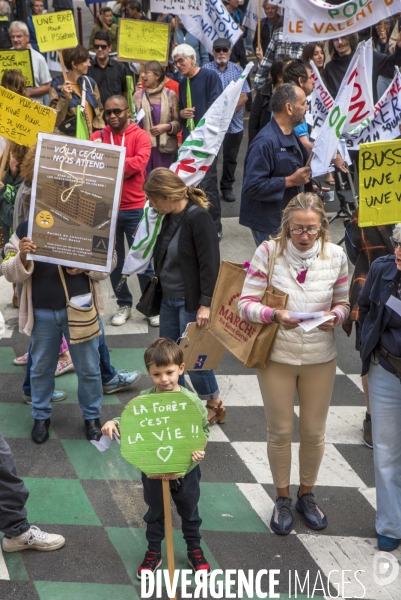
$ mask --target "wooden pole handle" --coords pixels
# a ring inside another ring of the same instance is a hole
[[[313,151],[311,151],[307,161],[305,165],[306,166],[310,166],[311,161],[314,155]]]
[[[258,0],[258,11],[257,18],[258,16],[257,31],[257,46],[260,50],[261,48],[261,4],[262,0]]]
[[[59,60],[62,70],[64,81],[64,82],[68,80],[67,72],[66,69],[63,56],[62,51],[58,51],[58,54]]]
[[[10,150],[11,142],[10,140],[6,140],[6,143],[4,151],[2,157],[0,165],[0,176],[2,180],[3,178],[3,174],[5,170],[6,163],[9,155]]]
[[[170,580],[170,586],[173,583],[175,566],[174,557],[173,535],[172,520],[170,494],[170,484],[169,480],[162,479],[164,513],[165,527],[165,534],[167,554],[167,562]],[[169,600],[176,600],[176,594]]]

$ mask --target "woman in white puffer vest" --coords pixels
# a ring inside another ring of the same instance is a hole
[[[293,527],[292,501],[289,488],[291,463],[291,446],[294,424],[294,399],[297,391],[299,399],[299,431],[300,439],[299,456],[300,486],[298,491],[296,507],[309,528],[317,530],[327,526],[327,516],[318,506],[312,493],[324,452],[325,426],[336,373],[336,352],[333,328],[341,324],[349,313],[347,257],[341,247],[329,242],[328,222],[321,200],[314,193],[300,193],[290,201],[283,213],[280,233],[274,240],[263,242],[256,251],[248,271],[238,306],[241,317],[251,322],[264,323],[278,322],[279,326],[268,366],[263,369],[256,369],[265,409],[268,431],[267,454],[277,493],[277,498],[270,525],[273,531],[282,535],[289,534]],[[261,303],[268,285],[269,260],[275,260],[270,284],[289,295],[286,310],[271,309]],[[322,311],[330,319],[307,332],[299,326],[301,320],[290,317],[290,312],[309,313]]]

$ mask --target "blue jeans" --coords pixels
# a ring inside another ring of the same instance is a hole
[[[401,539],[401,405],[401,382],[396,376],[387,371],[380,365],[371,363],[368,375],[370,409],[372,420],[373,448],[377,505],[376,522],[376,530],[378,534],[397,539]]]
[[[130,210],[119,210],[116,229],[116,237],[115,248],[117,255],[117,264],[110,276],[112,287],[117,299],[117,304],[121,307],[133,305],[133,299],[126,280],[124,282],[120,291],[116,291],[116,287],[121,279],[123,266],[125,261],[125,256],[124,235],[126,237],[129,249],[131,247],[134,233],[143,215],[143,209],[134,209]],[[153,274],[153,269],[149,266],[143,274],[138,275],[139,282],[142,294]]]
[[[22,480],[17,475],[14,458],[10,448],[0,430],[0,531],[10,537],[16,537],[28,530],[30,526],[27,520],[27,511],[25,507],[29,493]]]
[[[52,410],[50,402],[54,389],[54,374],[57,366],[59,349],[63,332],[67,342],[78,378],[78,402],[83,414],[83,419],[94,419],[100,416],[103,393],[99,361],[99,337],[89,341],[71,345],[70,340],[66,309],[56,311],[47,309],[34,309],[34,324],[31,336],[31,343],[32,365],[30,370],[31,382],[32,415],[35,419],[44,420],[50,417]]]
[[[99,316],[99,324],[102,334],[99,338],[99,347],[100,367],[102,382],[102,384],[106,384],[113,379],[116,373],[116,369],[110,364],[110,357],[107,344],[106,344],[103,324],[101,319]],[[30,344],[28,352],[28,358],[24,382],[23,383],[23,393],[31,397],[31,391],[30,372],[32,364],[31,348],[33,344]]]
[[[160,314],[160,337],[164,337],[172,339],[178,343],[179,339],[185,330],[188,323],[196,321],[196,312],[187,312],[185,309],[185,298],[175,298],[164,296],[162,298]],[[213,371],[208,370],[206,371],[189,371],[188,373],[193,387],[201,400],[213,400],[219,396],[219,388]],[[185,387],[185,380],[183,374],[179,380],[179,385]]]
[[[258,246],[264,242],[262,241],[268,241],[271,235],[274,235],[278,231],[274,228],[270,229],[272,230],[266,230],[262,231],[251,229],[252,234],[255,242],[257,246]]]

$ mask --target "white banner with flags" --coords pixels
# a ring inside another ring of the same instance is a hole
[[[249,0],[247,7],[244,11],[244,17],[242,23],[243,26],[253,31],[257,30],[258,18],[258,0]]]
[[[254,65],[251,61],[246,66],[238,80],[229,84],[211,106],[199,122],[194,130],[183,143],[179,151],[177,161],[169,167],[174,172],[184,181],[187,186],[198,186],[218,153],[232,118],[240,96],[245,79]],[[144,215],[136,231],[133,243],[125,261],[122,273],[128,275],[143,273],[146,269],[152,257],[154,245],[162,224],[163,215],[159,215],[155,209],[151,208],[147,201],[144,211]]]
[[[361,42],[357,48],[342,82],[336,99],[314,143],[311,165],[313,177],[324,175],[328,171],[331,161],[337,150],[339,140],[344,132],[352,131],[368,117],[373,113],[374,109],[372,93],[372,54],[371,39],[367,42]]]
[[[343,137],[346,142],[348,150],[359,150],[359,144],[373,142],[378,142],[392,140],[398,137],[401,133],[401,74],[397,67],[397,71],[390,85],[374,107],[373,115],[364,120],[354,131],[343,133]]]
[[[285,0],[284,25],[283,33],[285,42],[306,42],[331,39],[351,34],[372,26],[400,11],[400,0],[350,0],[336,6],[324,0]]]
[[[196,37],[206,48],[209,53],[213,54],[213,41],[220,38],[225,38],[231,41],[231,48],[243,33],[236,22],[232,18],[220,0],[205,0],[204,14],[193,16],[185,15],[181,15],[182,22],[187,31]]]

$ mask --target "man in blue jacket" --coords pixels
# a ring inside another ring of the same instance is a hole
[[[257,246],[279,230],[282,212],[292,197],[303,191],[312,191],[310,166],[305,166],[310,153],[302,144],[294,128],[303,122],[307,108],[305,92],[301,88],[292,84],[283,84],[276,89],[271,100],[272,119],[258,134],[249,147],[245,159],[239,224],[249,227]]]

